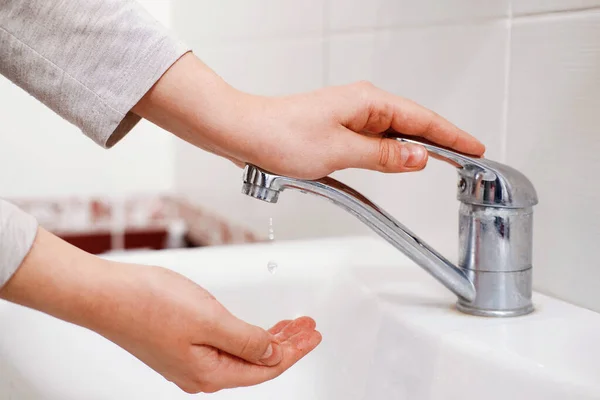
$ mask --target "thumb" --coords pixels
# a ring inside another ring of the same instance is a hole
[[[254,364],[272,366],[276,365],[282,360],[282,354],[279,344],[272,334],[261,328],[247,323],[227,312],[220,315],[209,335],[203,343],[214,347],[232,355],[238,357]]]
[[[384,172],[408,172],[422,170],[425,166],[428,159],[428,154],[424,147],[410,143],[404,143],[390,138],[386,138],[367,136],[353,132],[349,132],[349,135],[342,135],[345,141],[345,145],[339,158],[344,165],[337,169],[350,168],[359,168]]]

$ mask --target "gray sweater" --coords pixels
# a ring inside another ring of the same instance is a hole
[[[126,135],[141,119],[129,111],[174,62],[190,49],[179,42],[135,1],[121,0],[0,0],[0,73],[80,129],[99,145],[109,148]],[[14,274],[31,247],[37,231],[37,223],[34,218],[4,200],[0,200],[0,288]]]

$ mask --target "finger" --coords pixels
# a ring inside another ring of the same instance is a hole
[[[463,153],[481,156],[485,151],[485,146],[475,138],[434,112],[410,100],[388,94],[388,101],[393,104],[394,111],[391,128],[398,132],[413,135],[419,136],[445,147],[450,148]]]
[[[291,320],[283,320],[279,322],[278,323],[268,330],[268,332],[274,335],[278,334],[280,332],[288,325],[293,321]]]
[[[361,105],[358,112],[350,118],[350,123],[346,125],[356,132],[363,130],[376,133],[382,133],[391,128],[399,133],[410,135],[420,136],[442,146],[451,148],[457,151],[480,156],[485,152],[485,146],[475,138],[434,112],[408,99],[388,93],[369,84],[362,84],[355,86],[359,89]]]
[[[362,135],[342,133],[338,136],[340,139],[338,145],[331,150],[335,152],[334,159],[337,163],[333,166],[336,170],[348,168],[357,168],[373,170],[381,172],[409,172],[421,170],[425,167],[428,159],[428,154],[424,147],[410,143],[401,142],[394,139],[373,137]]]
[[[316,327],[316,322],[312,318],[305,316],[296,319],[292,321],[281,329],[281,331],[275,334],[275,338],[280,342],[284,342],[294,335],[304,331],[314,331]]]
[[[313,330],[304,330],[292,336],[282,343],[281,348],[283,355],[282,361],[278,365],[270,367],[247,364],[244,366],[238,364],[237,367],[231,368],[232,374],[223,373],[224,383],[225,387],[234,387],[255,385],[261,383],[274,379],[290,368],[319,345],[322,340],[320,332]]]
[[[275,378],[280,375],[291,367],[306,355],[318,346],[322,339],[321,335],[318,331],[305,328],[291,336],[281,343],[281,348],[283,357],[280,363],[275,366],[262,366],[246,362],[226,354],[221,354],[222,358],[219,363],[219,368],[211,372],[203,377],[203,381],[210,382],[209,387],[212,391],[227,388],[256,385]]]
[[[447,147],[463,153],[481,156],[485,151],[485,146],[475,138],[457,127],[436,113],[410,100],[388,94],[387,104],[392,104],[393,110],[393,118],[391,122],[391,128],[400,133],[419,136],[445,147]]]
[[[215,322],[211,332],[202,344],[209,345],[232,355],[252,363],[264,365],[275,365],[281,361],[281,353],[278,348],[279,345],[272,334],[261,328],[247,323],[228,313],[224,315],[220,315]]]

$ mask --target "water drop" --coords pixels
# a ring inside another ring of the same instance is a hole
[[[278,264],[274,261],[272,260],[268,262],[267,267],[268,271],[272,274],[275,274],[277,270],[278,266]]]
[[[275,240],[275,236],[273,226],[273,219],[271,216],[269,219],[269,225],[268,238],[270,241],[274,241]]]
[[[273,219],[271,216],[269,219],[269,223],[268,238],[271,243],[275,240],[275,236],[273,226]],[[272,274],[275,274],[276,270],[277,270],[278,266],[277,262],[271,260],[267,263],[267,267],[268,271]]]

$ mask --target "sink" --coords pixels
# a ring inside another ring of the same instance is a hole
[[[304,315],[313,316],[324,338],[320,346],[279,378],[258,386],[224,391],[211,395],[211,399],[279,400],[310,399],[376,400],[399,399],[600,399],[600,315],[541,294],[534,293],[535,312],[527,316],[508,319],[491,319],[466,315],[455,311],[453,295],[387,243],[371,237],[280,242],[252,245],[183,250],[147,251],[109,255],[111,259],[164,266],[183,274],[205,287],[236,315],[251,323],[267,327],[279,320]],[[118,399],[193,399],[119,347],[90,331],[25,308],[0,301],[0,398],[25,400]],[[268,271],[267,265],[272,259],[279,265],[274,275]]]

